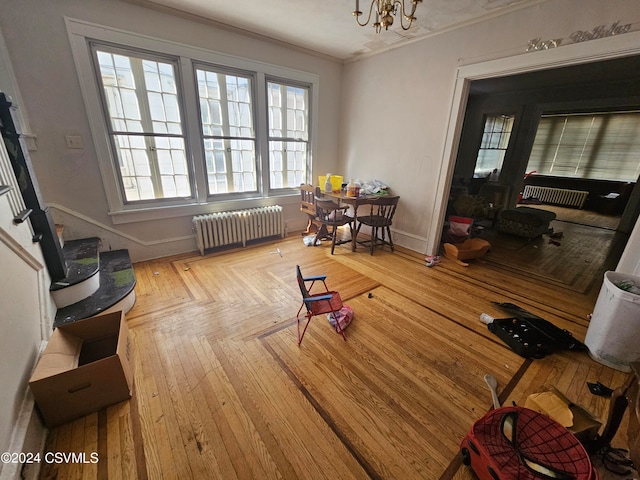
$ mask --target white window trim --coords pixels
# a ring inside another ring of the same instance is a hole
[[[276,197],[268,197],[268,189],[255,198],[224,200],[208,203],[204,162],[192,158],[196,186],[195,199],[186,202],[180,199],[173,201],[164,201],[155,205],[125,204],[117,179],[119,174],[112,156],[99,89],[95,76],[89,44],[90,40],[116,44],[132,48],[165,53],[179,58],[184,90],[184,114],[188,140],[193,145],[200,144],[198,96],[193,72],[192,61],[226,66],[256,73],[256,99],[258,105],[266,105],[264,84],[268,76],[304,83],[311,85],[309,167],[308,176],[311,176],[311,165],[317,149],[319,75],[229,55],[179,43],[65,17],[65,21],[91,131],[112,222],[116,224],[192,215],[209,212],[274,204],[280,198],[298,193],[284,191]],[[256,131],[266,136],[267,128],[267,116],[260,111],[256,118]],[[263,182],[268,180],[268,171],[259,168]],[[259,155],[268,155],[268,152],[255,152]]]

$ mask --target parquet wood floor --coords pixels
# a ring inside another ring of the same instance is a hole
[[[402,249],[351,252],[350,245],[339,246],[332,257],[329,246],[305,247],[300,236],[221,253],[183,255],[135,264],[137,302],[126,318],[131,332],[135,379],[132,399],[52,430],[45,449],[49,451],[99,452],[98,464],[43,464],[42,479],[405,479],[473,479],[458,455],[459,443],[474,422],[491,408],[491,397],[482,376],[489,372],[498,379],[501,402],[523,404],[528,395],[551,383],[604,420],[609,400],[589,394],[585,381],[598,381],[614,387],[622,384],[627,376],[596,363],[584,353],[558,353],[541,360],[526,360],[516,355],[477,320],[482,312],[502,316],[490,301],[508,301],[534,311],[583,340],[595,299],[583,293],[528,279],[481,261],[466,269],[444,259],[440,265],[427,269],[422,256]],[[305,275],[328,274],[327,282],[356,313],[345,342],[322,316],[313,319],[301,346],[297,346],[294,316],[302,300],[294,278],[297,263]]]

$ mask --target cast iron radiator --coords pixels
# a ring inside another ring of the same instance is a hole
[[[247,241],[279,235],[283,239],[285,235],[282,206],[276,205],[250,209],[215,213],[195,216],[193,222],[197,245],[200,252],[203,256],[205,249],[240,243],[245,247]]]
[[[581,208],[583,207],[589,193],[588,191],[583,191],[540,186],[526,185],[523,192],[523,199],[536,198],[544,203],[553,204],[561,206],[565,206]]]

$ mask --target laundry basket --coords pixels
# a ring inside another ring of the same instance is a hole
[[[622,289],[617,286],[624,282],[631,282],[640,288],[640,277],[620,273],[608,270],[604,275],[604,281],[599,294],[585,338],[585,343],[589,350],[589,355],[598,362],[613,368],[626,372],[630,371],[629,364],[634,361],[640,361],[640,295]]]

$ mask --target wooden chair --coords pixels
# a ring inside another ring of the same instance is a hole
[[[338,313],[343,307],[342,301],[338,292],[334,291],[329,291],[325,282],[327,275],[321,275],[306,277],[302,276],[299,264],[296,268],[297,281],[301,292],[303,301],[296,316],[297,322],[298,345],[300,345],[309,324],[312,318],[317,315],[333,313],[334,317],[337,318]],[[309,293],[316,281],[323,283],[325,291],[318,293]],[[301,334],[300,329],[300,314],[304,307],[306,310],[305,316],[307,320]],[[345,334],[337,321],[336,324],[336,329],[342,336],[345,341],[346,339]],[[309,287],[305,284],[311,282]]]
[[[357,243],[366,244],[370,243],[370,252],[372,256],[375,245],[381,245],[383,248],[385,244],[390,246],[391,251],[394,251],[394,246],[392,241],[390,229],[400,196],[382,196],[363,200],[361,205],[370,205],[369,215],[357,215],[358,224],[356,234],[356,238],[363,224],[371,227],[371,240],[365,240]],[[377,237],[379,232],[381,233],[381,238]]]
[[[628,380],[625,384],[614,391],[610,403],[610,408],[607,422],[599,439],[595,440],[601,445],[609,445],[617,432],[627,407],[629,411],[629,418],[627,432],[629,455],[636,468],[640,468],[640,362],[632,362],[630,365],[632,372]]]
[[[315,196],[316,210],[316,215],[319,222],[321,222],[328,232],[328,235],[332,240],[331,254],[334,255],[335,244],[351,243],[351,239],[347,240],[336,240],[337,228],[345,225],[349,225],[351,236],[353,239],[353,225],[354,217],[347,215],[348,207],[341,207],[336,203],[325,198]],[[329,226],[332,229],[329,231]]]
[[[308,215],[308,222],[306,230],[301,234],[304,236],[310,235],[318,232],[322,224],[317,220],[317,216],[315,200],[316,194],[316,187],[310,184],[300,184],[300,190],[301,194],[300,211]]]

